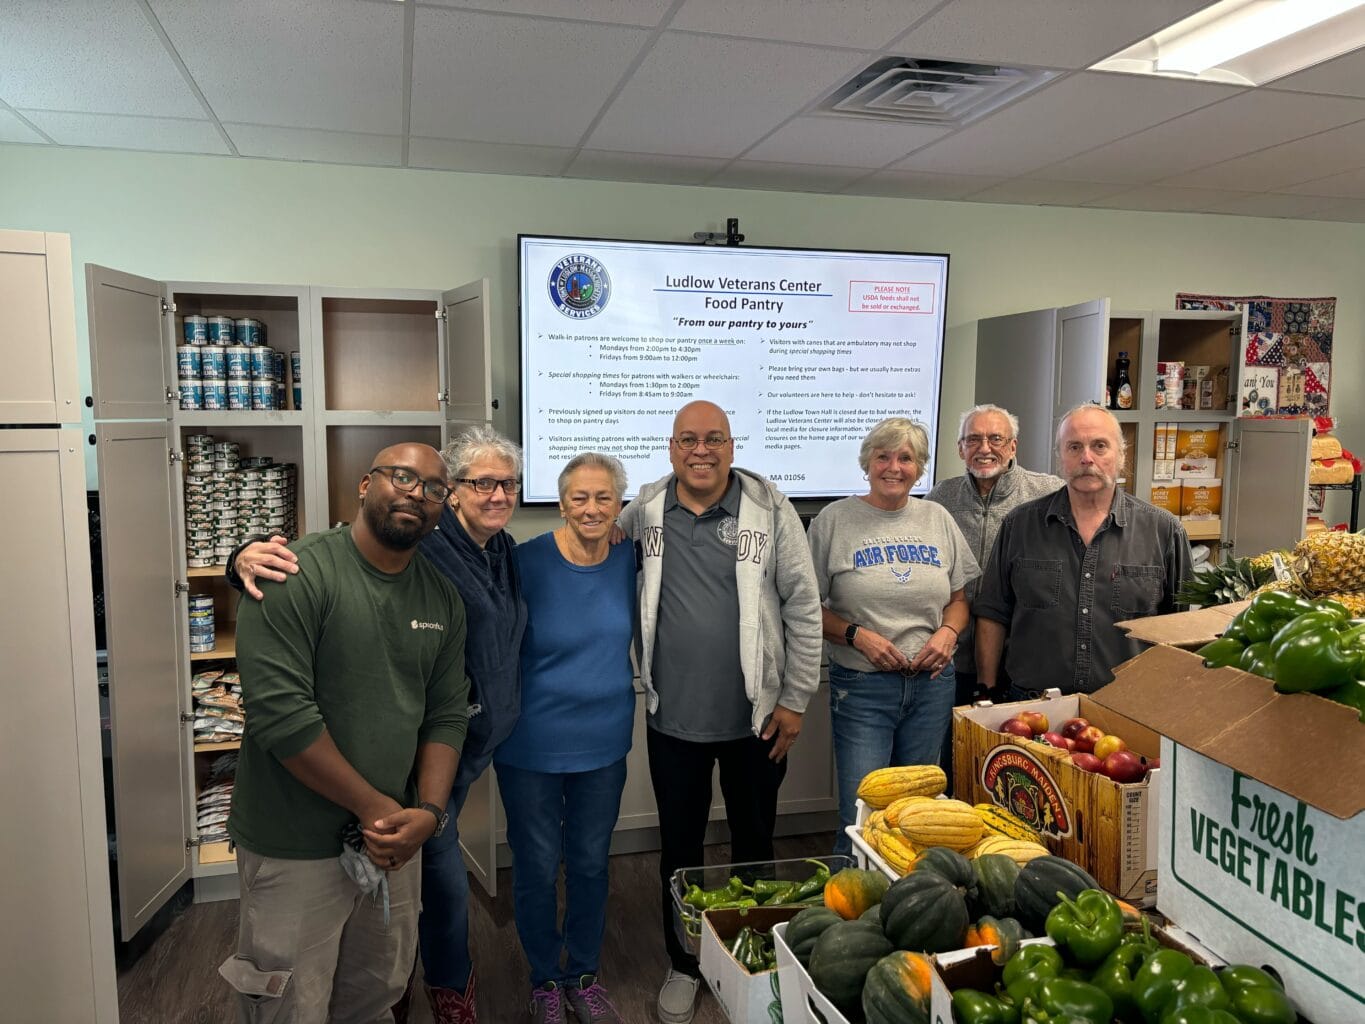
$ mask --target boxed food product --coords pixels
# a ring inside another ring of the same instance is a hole
[[[1180,515],[1182,485],[1178,482],[1168,482],[1154,479],[1150,486],[1150,502],[1157,507],[1165,509],[1176,516]]]
[[[1213,457],[1220,447],[1221,433],[1221,425],[1217,423],[1178,424],[1173,457],[1177,459]]]
[[[1221,517],[1221,480],[1215,479],[1186,480],[1182,483],[1178,515],[1183,519],[1192,520],[1215,520]]]

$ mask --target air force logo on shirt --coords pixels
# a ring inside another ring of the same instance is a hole
[[[412,619],[410,625],[413,630],[435,630],[439,632],[444,632],[445,626],[439,623],[421,621],[416,619]]]

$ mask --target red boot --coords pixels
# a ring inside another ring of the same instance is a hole
[[[435,1024],[478,1024],[475,974],[471,972],[466,990],[462,993],[455,989],[437,988],[428,985],[424,986],[433,1014]]]

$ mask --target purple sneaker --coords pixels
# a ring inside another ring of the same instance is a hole
[[[564,991],[552,980],[533,990],[530,1011],[533,1024],[569,1024],[564,999]]]
[[[570,1005],[577,1019],[577,1024],[624,1024],[623,1019],[608,999],[606,990],[597,980],[596,975],[582,975],[575,984],[571,984],[565,991]]]

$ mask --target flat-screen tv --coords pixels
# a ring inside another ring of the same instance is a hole
[[[518,240],[522,434],[525,451],[523,503],[534,505],[557,502],[557,476],[571,456],[590,449],[618,456],[629,474],[628,497],[670,471],[668,446],[674,415],[688,401],[707,399],[727,410],[735,443],[735,464],[765,475],[793,499],[829,499],[867,491],[857,460],[859,445],[871,426],[889,415],[918,419],[928,429],[930,454],[935,451],[943,355],[948,256],[940,254],[704,245],[521,235]],[[926,472],[914,492],[926,493],[933,481]]]

